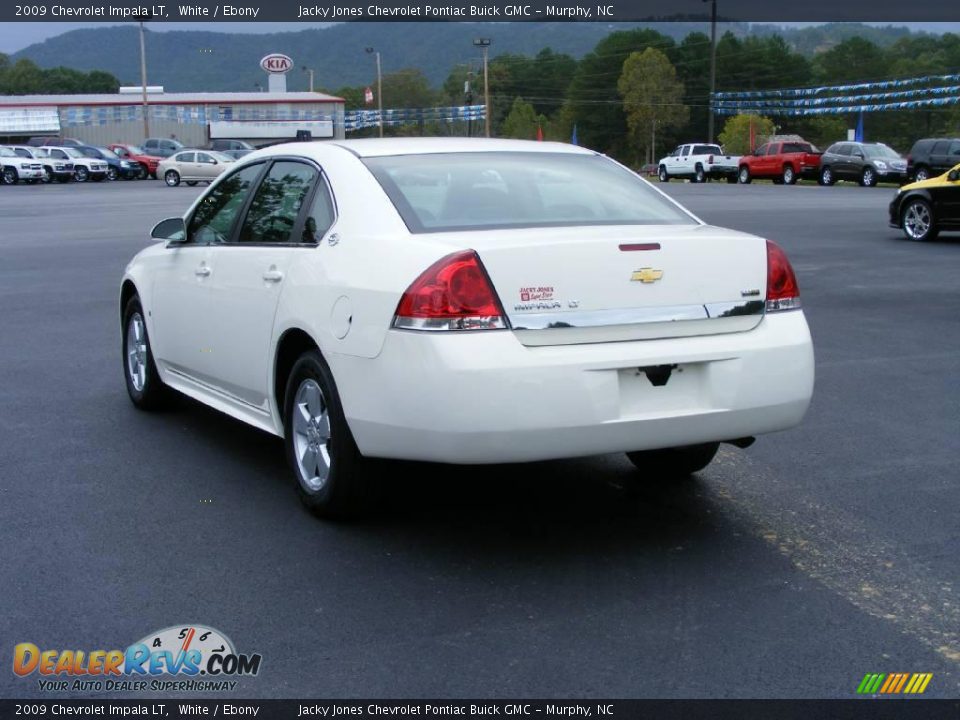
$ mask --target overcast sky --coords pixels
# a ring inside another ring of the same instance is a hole
[[[13,23],[0,23],[0,52],[13,53],[32,44],[77,28],[116,25],[124,23],[74,22],[15,22]],[[234,33],[263,33],[304,30],[315,27],[323,27],[333,23],[283,22],[272,23],[264,22],[249,23],[237,22],[186,22],[182,23],[159,23],[151,25],[151,31],[160,32],[174,30],[189,30]],[[960,22],[954,23],[897,23],[915,30],[926,30],[930,32],[960,32]],[[779,23],[784,26],[810,26],[818,23]],[[887,23],[868,23],[881,25]]]

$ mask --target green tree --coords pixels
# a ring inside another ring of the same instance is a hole
[[[753,136],[758,142],[760,138],[775,134],[775,123],[770,119],[762,116],[741,114],[729,118],[724,125],[722,131],[717,138],[728,154],[739,155],[748,154],[751,150],[751,125]]]
[[[510,138],[532,140],[536,138],[538,126],[542,128],[542,119],[536,112],[532,104],[525,102],[519,97],[514,100],[510,113],[504,119],[499,136]]]
[[[623,64],[623,70],[618,82],[618,90],[623,99],[632,147],[649,162],[656,162],[654,140],[657,129],[669,129],[681,126],[689,120],[689,109],[683,102],[684,86],[677,78],[676,70],[664,53],[649,46],[642,52],[633,52]]]

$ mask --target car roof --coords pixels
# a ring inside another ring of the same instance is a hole
[[[359,157],[376,157],[406,155],[478,152],[535,152],[597,155],[594,151],[570,144],[555,142],[477,138],[382,138],[324,141],[325,145],[334,145],[342,148]],[[309,148],[311,144],[301,142],[272,146],[271,150],[275,151],[281,148],[289,152],[296,147],[301,153],[305,147]]]

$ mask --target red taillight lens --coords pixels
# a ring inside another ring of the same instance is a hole
[[[393,325],[397,328],[423,330],[459,330],[502,329],[508,327],[501,305],[476,252],[471,249],[449,255],[436,262],[417,278],[405,292],[398,305]]]
[[[708,164],[713,164],[714,162],[714,157],[713,155],[709,155],[708,158]]]
[[[797,309],[801,308],[799,288],[794,272],[784,251],[775,243],[767,241],[767,277],[766,312],[773,312]]]

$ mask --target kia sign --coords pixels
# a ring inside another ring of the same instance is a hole
[[[274,53],[263,57],[260,62],[260,67],[268,73],[275,74],[284,74],[293,68],[293,62],[290,57],[282,54]]]

